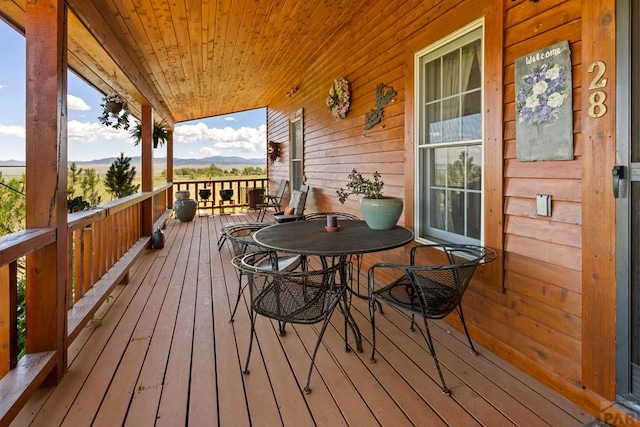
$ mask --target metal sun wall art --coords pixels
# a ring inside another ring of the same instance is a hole
[[[390,86],[386,85],[383,83],[379,83],[376,89],[376,108],[366,113],[365,118],[365,124],[364,129],[368,130],[381,121],[383,117],[383,108],[391,102],[395,102],[395,97],[398,93]]]

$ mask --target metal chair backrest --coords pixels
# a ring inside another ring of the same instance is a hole
[[[254,241],[252,236],[256,231],[269,225],[264,223],[248,223],[244,224],[241,224],[230,227],[224,231],[228,240],[230,240],[232,245],[234,256],[242,255],[246,253],[253,252],[261,250],[261,247]]]
[[[309,271],[297,271],[291,272],[272,269],[266,270],[260,267],[265,261],[265,257],[274,257],[271,252],[254,252],[243,256],[239,259],[235,258],[233,263],[235,267],[242,270],[249,278],[249,285],[252,309],[258,314],[288,323],[312,324],[323,320],[335,307],[345,290],[346,283],[340,284],[336,282],[336,275],[343,266],[339,263],[326,269]]]
[[[437,319],[445,317],[459,305],[470,281],[478,265],[495,260],[496,254],[493,249],[472,245],[442,244],[444,245],[433,245],[417,246],[411,249],[411,265],[404,268],[417,294],[424,305],[423,307],[426,317]],[[449,264],[439,265],[429,265],[423,266],[416,264],[416,252],[425,247],[439,247],[445,254]]]

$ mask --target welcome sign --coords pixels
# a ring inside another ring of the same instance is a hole
[[[520,161],[573,160],[573,127],[571,61],[568,41],[564,41],[516,59],[515,63],[516,105],[516,158]]]

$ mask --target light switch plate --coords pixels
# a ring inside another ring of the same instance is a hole
[[[540,216],[551,216],[551,195],[541,194],[536,194],[536,214]]]

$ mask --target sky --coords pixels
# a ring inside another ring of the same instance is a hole
[[[260,109],[251,111],[175,124],[174,132],[174,157],[183,159],[216,156],[237,156],[247,158],[264,158],[266,151],[266,110]],[[102,94],[69,71],[67,96],[68,110],[68,162],[90,160],[118,156],[121,151],[128,157],[140,156],[142,148],[134,146],[128,130],[117,130],[100,124],[98,117],[101,113]],[[0,19],[0,57],[3,61],[0,65],[0,160],[25,160],[25,38]],[[160,148],[153,153],[157,157],[166,157],[166,149]]]

